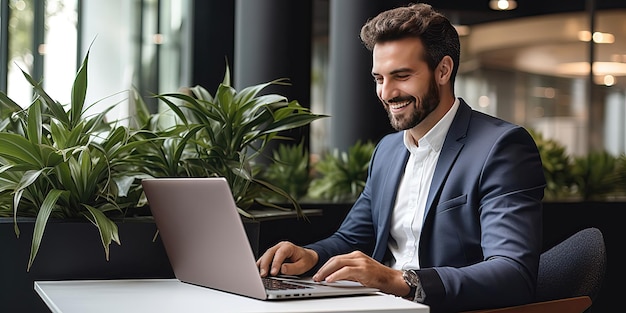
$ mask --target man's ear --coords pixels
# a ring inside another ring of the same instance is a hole
[[[454,63],[451,57],[449,56],[444,56],[444,57],[439,63],[435,72],[435,78],[436,82],[440,85],[444,85],[448,83],[449,83],[452,73]]]

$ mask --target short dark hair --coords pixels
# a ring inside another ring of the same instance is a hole
[[[421,39],[425,52],[424,58],[432,72],[446,55],[451,57],[454,63],[451,78],[452,85],[458,71],[460,56],[460,41],[457,31],[446,17],[433,9],[429,4],[417,3],[385,11],[370,20],[361,28],[360,37],[365,47],[372,51],[375,44],[390,41],[413,37]]]

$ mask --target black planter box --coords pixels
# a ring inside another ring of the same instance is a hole
[[[34,225],[34,219],[19,219],[20,239],[15,236],[13,218],[0,218],[0,249],[2,253],[0,259],[0,312],[10,312],[49,313],[50,311],[34,290],[34,281],[50,280],[121,279],[161,278],[174,278],[173,272],[162,243],[156,232],[156,225],[151,217],[129,218],[117,223],[121,245],[111,243],[109,261],[107,261],[97,228],[87,221],[51,221],[47,224],[39,251],[31,268],[27,273],[27,268]],[[245,221],[244,226],[255,254],[258,254],[260,221]]]
[[[0,259],[0,312],[51,312],[34,291],[34,281],[39,280],[113,279],[138,278],[173,278],[173,273],[160,239],[153,241],[156,231],[154,222],[142,220],[127,221],[118,223],[121,246],[114,243],[110,246],[110,260],[106,261],[104,249],[97,228],[89,222],[80,221],[74,222],[62,222],[50,221],[46,227],[39,251],[29,272],[27,268],[34,224],[33,219],[24,219],[17,222],[21,233],[20,238],[16,238],[12,218],[0,218],[0,249],[2,253]]]

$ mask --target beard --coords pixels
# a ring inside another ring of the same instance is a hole
[[[416,126],[420,123],[432,112],[436,109],[439,104],[439,92],[433,75],[431,79],[427,93],[422,97],[416,99],[412,97],[409,98],[405,97],[395,98],[388,101],[389,103],[402,102],[411,99],[414,106],[413,112],[409,115],[404,114],[400,115],[393,115],[389,109],[389,105],[385,104],[385,110],[387,111],[391,126],[398,131],[410,129]]]

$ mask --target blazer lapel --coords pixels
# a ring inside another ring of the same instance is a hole
[[[387,242],[389,234],[390,224],[391,217],[395,203],[399,184],[409,157],[409,152],[403,144],[403,132],[398,132],[390,146],[394,148],[390,151],[388,159],[386,162],[386,174],[382,182],[381,197],[380,201],[374,204],[379,208],[379,214],[377,220],[377,224],[380,229],[377,236],[377,243],[386,243],[381,245],[377,244],[374,256],[381,260],[384,256],[387,249]]]
[[[426,205],[424,216],[428,216],[430,209],[434,206],[433,202],[437,198],[445,180],[448,175],[451,168],[462,148],[465,144],[460,140],[466,137],[468,127],[472,110],[463,99],[460,99],[459,107],[446,137],[437,163],[431,184]]]

